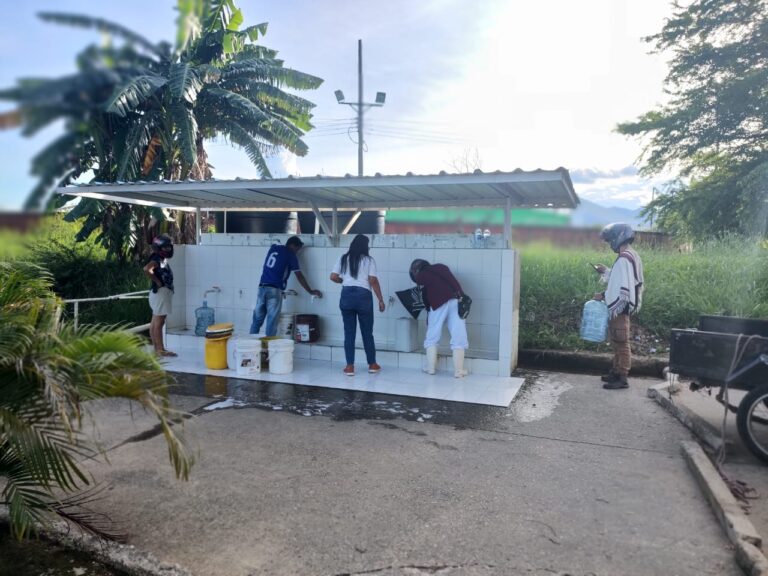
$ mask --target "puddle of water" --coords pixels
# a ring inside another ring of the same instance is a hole
[[[510,407],[500,407],[380,394],[376,393],[284,384],[189,374],[175,374],[177,384],[173,392],[177,394],[212,397],[207,392],[215,392],[218,401],[205,407],[205,411],[235,408],[250,408],[287,412],[306,417],[323,416],[339,421],[356,420],[386,420],[401,419],[414,422],[453,426],[457,428],[505,429],[514,423],[535,421],[551,415],[557,405],[559,396],[571,386],[549,379],[534,372],[520,372],[514,375],[526,378],[524,388]]]
[[[233,398],[226,398],[226,399],[204,407],[203,410],[207,411],[211,411],[230,408],[238,407],[242,407],[246,405],[245,403],[237,400]]]
[[[512,404],[510,410],[510,416],[519,422],[525,423],[540,420],[552,415],[559,402],[560,395],[571,389],[572,385],[562,381],[555,381],[545,377],[541,377],[532,385],[524,390]]]

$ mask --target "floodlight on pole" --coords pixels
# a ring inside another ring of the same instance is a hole
[[[358,147],[358,176],[363,177],[363,121],[364,113],[368,108],[375,107],[380,107],[384,105],[386,98],[386,93],[382,92],[377,92],[375,102],[371,103],[367,103],[363,101],[363,83],[362,60],[362,40],[358,40],[358,98],[357,102],[348,102],[344,100],[344,93],[340,90],[336,90],[334,93],[338,103],[350,106],[356,111],[357,115]],[[385,211],[379,211],[377,218],[377,233],[384,234],[384,227]]]

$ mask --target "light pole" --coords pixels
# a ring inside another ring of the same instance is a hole
[[[364,114],[366,110],[372,107],[380,107],[384,105],[386,97],[385,92],[377,92],[375,102],[371,103],[367,103],[363,101],[363,75],[362,52],[362,40],[358,40],[358,97],[357,102],[346,102],[342,90],[336,90],[335,95],[338,103],[350,106],[356,111],[357,115],[358,149],[358,176],[363,177],[363,141]],[[377,214],[377,234],[383,234],[385,230],[385,223],[386,211],[379,211]]]

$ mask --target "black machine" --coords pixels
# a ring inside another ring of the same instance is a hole
[[[747,319],[734,317],[704,315],[700,317],[698,330],[686,329],[672,329],[670,346],[670,372],[695,380],[691,387],[718,387],[717,400],[725,404],[727,390],[748,391],[736,405],[727,406],[737,414],[737,426],[740,437],[753,454],[768,464],[768,320]]]

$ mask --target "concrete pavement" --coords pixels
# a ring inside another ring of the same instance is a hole
[[[420,406],[414,401],[374,395],[342,395],[318,404],[311,389],[291,390],[291,398],[255,383],[231,383],[216,389],[236,397],[241,407],[204,411],[184,426],[200,457],[188,483],[175,481],[161,436],[120,443],[151,427],[152,421],[126,418],[124,406],[92,405],[92,412],[100,428],[108,430],[109,464],[91,464],[94,475],[114,486],[97,506],[127,530],[130,543],[168,563],[178,563],[200,576],[376,574],[380,576],[414,574],[469,575],[504,574],[636,575],[739,574],[729,545],[680,454],[680,441],[691,438],[687,430],[645,395],[649,381],[635,380],[630,391],[602,391],[595,376],[529,373],[530,388],[508,410],[430,403]],[[180,395],[174,399],[188,409],[198,408],[214,400]],[[212,385],[192,382],[185,390],[198,394]]]

